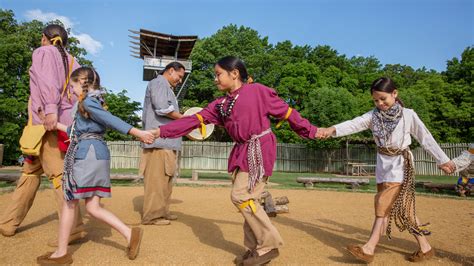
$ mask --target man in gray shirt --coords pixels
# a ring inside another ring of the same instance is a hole
[[[140,164],[140,173],[144,178],[144,198],[142,224],[149,225],[166,225],[170,224],[170,220],[176,220],[177,216],[170,213],[169,208],[172,190],[172,178],[176,170],[177,161],[176,152],[180,150],[182,142],[181,138],[171,139],[158,138],[151,144],[142,144],[143,149]],[[172,62],[166,66],[161,75],[157,77],[149,82],[146,90],[142,120],[144,129],[146,130],[155,129],[183,116],[179,112],[179,108],[176,97],[173,90],[177,85],[181,83],[185,73],[185,69],[183,65],[177,62]]]

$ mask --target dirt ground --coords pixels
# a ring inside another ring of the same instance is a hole
[[[85,220],[88,235],[85,240],[70,247],[75,264],[103,264],[107,265],[126,264],[231,265],[235,255],[244,252],[242,227],[243,219],[229,200],[230,187],[197,187],[179,186],[174,189],[171,211],[180,217],[169,226],[144,226],[144,236],[140,253],[135,261],[129,261],[124,254],[126,242],[116,231],[86,215]],[[285,240],[285,246],[280,251],[280,257],[270,263],[273,265],[315,265],[358,264],[344,248],[349,244],[360,244],[368,239],[373,219],[373,194],[311,190],[284,190],[274,188],[270,189],[273,196],[288,196],[290,212],[271,219]],[[436,258],[424,264],[429,265],[474,265],[473,249],[474,245],[474,201],[418,196],[417,209],[422,222],[431,222],[432,235],[429,239],[437,254]],[[44,244],[56,235],[58,224],[53,194],[49,188],[38,192],[33,206],[15,237],[7,238],[0,236],[0,264],[35,264],[37,256],[53,249]],[[104,205],[126,223],[132,225],[139,225],[143,200],[143,187],[136,187],[113,187],[113,198],[103,200]],[[416,250],[417,246],[413,238],[408,233],[395,231],[393,240],[382,240],[376,252],[375,265],[395,265],[411,264],[404,259],[410,253]],[[12,193],[5,193],[0,196],[0,210],[4,210],[10,199]]]

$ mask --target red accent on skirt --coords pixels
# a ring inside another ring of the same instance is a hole
[[[80,193],[84,193],[94,191],[111,192],[111,190],[110,188],[98,187],[91,187],[89,188],[79,188],[73,193],[77,194]]]

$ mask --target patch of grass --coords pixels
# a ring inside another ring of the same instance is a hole
[[[13,182],[4,181],[0,181],[0,188],[10,187],[15,186],[15,183]]]
[[[136,168],[122,168],[118,169],[110,169],[111,174],[136,174],[134,175],[138,174],[138,169]]]
[[[270,178],[270,182],[279,184],[278,189],[305,189],[303,185],[296,182],[296,177],[332,177],[345,178],[338,175],[326,173],[300,173],[278,172],[274,172]],[[457,177],[449,176],[429,176],[421,175],[415,177],[416,181],[429,182],[447,184],[451,184],[455,185],[457,181]],[[199,173],[199,180],[230,180],[231,176],[223,171],[225,173]],[[313,189],[337,191],[351,191],[345,184],[315,184]],[[361,186],[355,191],[362,192],[367,192],[374,193],[376,189],[375,177],[363,177],[365,178],[369,178],[371,184]],[[139,186],[143,184],[140,181],[139,183],[129,180],[111,180],[112,186]],[[421,188],[417,188],[416,191],[424,194],[453,196],[457,196],[454,191],[443,191],[436,193],[434,193],[429,190]],[[138,169],[134,168],[129,168],[127,169],[111,169],[111,174],[125,174],[138,175]],[[180,178],[191,178],[193,170],[185,169],[180,172]],[[13,187],[17,184],[13,182],[0,181],[0,188],[8,188]],[[0,169],[0,173],[10,173],[19,172],[19,170],[9,169]],[[42,178],[42,187],[47,187],[50,183],[46,178]]]

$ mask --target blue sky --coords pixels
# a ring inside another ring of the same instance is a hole
[[[141,28],[176,35],[197,35],[201,38],[210,36],[219,29],[231,23],[250,27],[258,31],[261,36],[268,36],[270,42],[274,44],[278,42],[288,40],[297,45],[329,45],[340,53],[348,57],[357,56],[375,56],[384,64],[399,63],[417,68],[424,67],[441,71],[445,70],[447,60],[458,57],[467,46],[474,45],[474,0],[403,0],[399,1],[387,0],[315,0],[311,1],[287,0],[247,0],[165,1],[159,0],[151,1],[125,1],[35,0],[0,0],[0,8],[13,10],[18,21],[27,21],[34,19],[46,21],[58,18],[71,27],[74,35],[78,37],[89,52],[88,58],[92,60],[102,79],[103,86],[116,92],[127,88],[129,97],[142,103],[147,82],[142,81],[142,61],[130,56],[128,29],[137,30]]]

